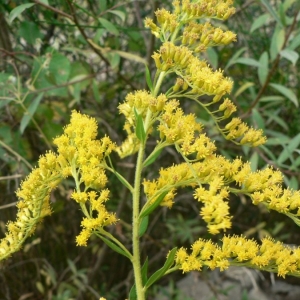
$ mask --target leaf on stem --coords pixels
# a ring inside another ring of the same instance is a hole
[[[8,22],[11,24],[15,18],[16,18],[25,10],[35,5],[35,3],[25,3],[27,4],[22,4],[16,7],[11,11],[9,15]]]
[[[99,235],[101,239],[105,242],[106,245],[116,252],[130,259],[132,258],[122,249],[117,245],[116,244],[112,242],[108,239],[100,235]]]
[[[41,93],[32,101],[27,110],[23,116],[20,123],[20,131],[22,135],[29,122],[33,116],[38,106],[44,95],[44,93]]]
[[[174,262],[175,257],[177,249],[177,247],[174,247],[169,253],[166,261],[163,267],[156,271],[148,280],[145,285],[146,290],[148,288],[159,279],[163,276],[164,276],[166,272],[170,269]]]
[[[140,215],[140,219],[150,214],[162,201],[169,191],[165,191],[159,195],[156,200],[152,203],[147,202],[145,206],[143,208]]]
[[[144,128],[143,119],[141,115],[139,114],[138,113],[136,109],[134,109],[134,113],[136,118],[136,135],[139,140],[143,143],[145,142],[146,136],[145,130]]]
[[[139,227],[139,237],[142,237],[146,231],[148,227],[149,218],[148,214],[147,216],[143,217],[141,220]]]
[[[148,67],[147,66],[146,64],[145,67],[145,72],[146,80],[148,87],[151,92],[152,94],[153,92],[153,84],[151,79],[151,75]]]

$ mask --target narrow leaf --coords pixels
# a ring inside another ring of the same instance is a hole
[[[148,67],[145,63],[145,72],[146,80],[148,87],[151,92],[153,91],[153,84],[151,79],[151,75]]]
[[[142,218],[150,214],[162,201],[169,191],[166,191],[164,192],[158,196],[156,200],[152,203],[146,203],[146,204],[143,208],[140,215],[140,218]]]
[[[259,61],[258,74],[259,80],[261,85],[263,86],[267,78],[269,71],[268,65],[269,59],[268,54],[265,50],[260,57]]]
[[[113,14],[119,17],[122,21],[123,22],[125,21],[126,15],[123,11],[117,10],[112,10],[108,11],[108,12]]]
[[[100,17],[98,19],[103,27],[109,31],[111,33],[115,35],[119,35],[119,32],[115,25],[111,22],[104,18]]]
[[[148,214],[147,216],[143,217],[141,221],[140,220],[139,231],[139,237],[142,237],[146,231],[148,227],[149,218]]]
[[[240,49],[239,49],[231,58],[228,62],[226,66],[225,65],[225,70],[229,68],[231,65],[235,64],[236,59],[242,55],[242,53],[246,51],[247,49],[248,48],[244,47]]]
[[[274,33],[273,33],[270,45],[270,53],[271,61],[273,61],[276,57],[278,53],[282,50],[282,47],[284,43],[285,34],[284,29],[282,29],[278,26],[276,26]]]
[[[299,146],[300,144],[300,133],[294,137],[288,144],[282,152],[279,157],[277,161],[280,164],[286,161]]]
[[[297,108],[299,105],[297,97],[291,89],[287,88],[284,86],[279,84],[271,83],[270,82],[270,86],[277,90],[279,92],[283,95],[285,96],[294,103]]]
[[[143,285],[145,285],[147,280],[148,268],[148,257],[147,257],[144,264],[143,265],[141,270],[142,280]]]
[[[287,48],[291,50],[293,50],[297,48],[299,45],[300,47],[300,33],[296,36],[292,38],[294,39],[291,39],[291,43],[289,44]]]
[[[130,259],[132,258],[123,250],[117,245],[116,244],[112,242],[108,239],[102,236],[99,237],[104,241],[106,245],[110,247],[111,249],[120,254]]]
[[[292,50],[287,49],[283,49],[285,50],[280,51],[280,55],[290,61],[291,61],[294,66],[295,66],[297,61],[299,58],[299,54],[296,52]]]
[[[162,148],[157,150],[154,149],[154,150],[146,160],[144,161],[143,166],[143,167],[147,167],[148,166],[154,162],[155,162],[155,161],[162,151]]]
[[[35,5],[35,3],[25,3],[27,4],[22,4],[14,8],[10,13],[8,18],[8,22],[11,24],[15,18],[16,18],[25,10]]]
[[[257,152],[254,152],[251,157],[250,160],[250,164],[252,172],[255,172],[257,169],[259,157]]]
[[[136,119],[136,135],[138,139],[142,142],[144,142],[146,138],[146,134],[144,128],[143,119],[141,115],[139,115],[135,108],[134,111]]]
[[[279,17],[276,12],[271,5],[268,0],[260,0],[262,3],[267,9],[272,16],[281,27],[283,27],[283,25]]]
[[[177,249],[175,246],[169,253],[166,261],[163,267],[156,271],[148,280],[145,285],[145,288],[148,288],[165,274],[168,269],[173,265]]]
[[[24,114],[21,120],[20,125],[20,131],[22,135],[24,131],[34,114],[38,106],[44,95],[44,93],[41,93],[32,101],[27,110],[27,113]]]
[[[145,64],[148,62],[145,59],[137,55],[123,51],[115,50],[111,50],[111,52],[116,53],[122,57],[126,59],[134,61],[140,63]]]
[[[137,300],[137,296],[135,283],[130,290],[129,295],[129,300]]]
[[[251,66],[258,67],[260,66],[260,63],[256,60],[251,58],[247,58],[241,57],[243,58],[238,58],[235,62],[235,63],[239,63]]]
[[[267,12],[266,14],[264,14],[258,17],[252,24],[250,29],[250,33],[254,32],[257,28],[258,29],[264,25],[265,25],[265,23],[269,20],[270,16]]]
[[[246,82],[235,92],[234,97],[238,97],[241,94],[246,90],[251,87],[255,85],[254,84],[253,82]]]

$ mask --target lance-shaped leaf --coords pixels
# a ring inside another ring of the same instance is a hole
[[[157,197],[155,201],[151,203],[148,201],[143,208],[140,215],[140,219],[141,219],[146,216],[150,214],[163,200],[165,196],[166,196],[169,191],[164,191]]]
[[[163,276],[164,276],[167,271],[171,268],[174,262],[177,249],[177,247],[174,247],[169,253],[166,261],[163,267],[156,271],[148,280],[145,285],[146,290],[148,288],[159,279]]]
[[[143,119],[141,115],[134,109],[134,112],[136,120],[136,135],[139,140],[143,143],[145,142],[146,136],[145,130],[144,127]]]
[[[130,254],[125,252],[125,251],[116,244],[112,242],[108,239],[100,235],[99,237],[103,240],[103,242],[113,250],[118,253],[130,259],[131,261],[131,257],[132,258]]]

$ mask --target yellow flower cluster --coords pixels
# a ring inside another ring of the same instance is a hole
[[[186,45],[196,53],[198,52],[202,52],[206,51],[208,47],[219,45],[226,45],[236,40],[236,36],[233,32],[229,31],[224,32],[222,29],[213,27],[209,22],[203,24],[199,24],[195,22],[190,22],[184,29],[181,41],[181,45]]]
[[[162,206],[166,206],[169,208],[171,208],[173,204],[173,200],[175,196],[175,191],[177,187],[190,185],[191,181],[191,171],[189,167],[186,163],[182,163],[165,169],[161,168],[159,173],[160,175],[158,179],[152,181],[148,180],[144,180],[143,184],[145,193],[149,202],[151,203],[155,201],[164,191],[168,192],[164,198],[161,203]]]
[[[200,159],[208,156],[214,152],[216,148],[213,142],[211,142],[209,138],[204,135],[206,134],[198,134],[202,131],[203,125],[197,122],[195,115],[191,114],[185,116],[183,110],[179,106],[179,101],[174,99],[167,102],[164,108],[163,112],[159,118],[160,123],[158,129],[160,136],[161,141],[165,141],[169,144],[173,144],[175,143],[180,146],[182,153],[187,156],[191,154],[196,153],[196,158]]]
[[[40,158],[38,163],[38,167],[31,172],[24,182],[22,182],[21,187],[16,194],[20,200],[17,205],[18,209],[17,217],[15,222],[8,222],[7,227],[8,231],[6,235],[0,242],[0,260],[4,259],[19,249],[29,235],[33,234],[37,223],[46,216],[51,214],[51,210],[49,201],[51,191],[65,178],[72,175],[75,179],[77,191],[72,194],[72,198],[83,206],[87,201],[90,203],[91,215],[93,210],[97,212],[97,217],[89,217],[89,215],[82,221],[83,231],[77,239],[77,243],[82,245],[86,244],[86,240],[94,229],[112,224],[116,221],[115,215],[107,212],[103,203],[108,199],[108,190],[103,190],[98,198],[95,192],[84,192],[89,188],[101,189],[105,186],[107,179],[104,170],[104,160],[116,147],[108,137],[105,137],[100,140],[95,140],[97,133],[97,124],[96,120],[73,110],[70,124],[64,128],[64,133],[53,141],[58,147],[58,154],[50,152]],[[83,182],[85,186],[85,191],[80,193],[80,186]]]
[[[114,213],[109,213],[106,209],[104,204],[108,199],[109,194],[109,190],[105,189],[101,191],[99,197],[95,191],[85,192],[73,192],[71,197],[76,201],[80,203],[88,203],[90,207],[90,213],[82,220],[81,225],[83,228],[79,235],[76,238],[77,245],[82,246],[87,246],[87,241],[92,234],[94,232],[105,226],[111,225],[117,222],[117,219]]]
[[[214,71],[203,61],[194,56],[189,48],[184,46],[176,46],[171,42],[165,42],[161,47],[159,52],[156,53],[152,56],[155,61],[157,69],[164,71],[174,71],[184,79],[192,89],[188,94],[194,94],[199,96],[204,94],[211,95],[215,95],[214,102],[216,102],[220,100],[222,96],[231,91],[233,83],[229,78],[225,78],[221,70]]]
[[[60,160],[65,162],[66,173],[73,176],[77,180],[78,175],[80,175],[79,183],[84,183],[86,188],[100,189],[104,187],[107,181],[107,178],[104,171],[103,161],[116,147],[114,143],[107,137],[105,137],[100,140],[96,140],[97,132],[97,123],[95,119],[79,113],[73,110],[71,117],[70,124],[64,128],[64,134],[54,139],[54,144],[57,145]]]
[[[280,276],[284,277],[288,275],[300,276],[300,247],[296,248],[285,246],[280,242],[276,242],[270,238],[264,238],[259,246],[254,240],[250,240],[240,236],[224,236],[222,240],[222,245],[218,245],[209,240],[199,239],[191,247],[192,251],[190,255],[185,248],[181,248],[176,252],[175,263],[183,272],[189,272],[195,270],[201,270],[202,266],[207,266],[212,269],[218,268],[222,271],[226,269],[231,265],[236,266],[240,265],[276,273]]]
[[[34,169],[24,181],[22,182],[21,187],[16,193],[19,199],[17,205],[18,211],[16,221],[7,223],[7,228],[8,230],[5,237],[0,242],[0,260],[7,258],[13,253],[19,250],[27,237],[34,233],[37,223],[41,221],[46,216],[51,214],[50,202],[50,193],[61,181],[63,179],[61,173],[61,167],[57,159],[57,155],[51,152],[50,152],[40,158],[38,168]]]
[[[224,32],[222,29],[213,27],[209,22],[197,24],[194,20],[205,17],[225,19],[234,13],[233,3],[231,0],[227,1],[187,1],[173,1],[174,13],[171,13],[164,9],[161,9],[156,12],[158,22],[158,26],[150,19],[145,19],[146,27],[151,28],[151,31],[164,42],[159,51],[154,53],[152,57],[159,72],[163,72],[170,73],[175,72],[179,77],[173,87],[173,91],[167,96],[178,97],[186,97],[195,100],[204,107],[207,112],[211,114],[216,123],[218,123],[230,117],[236,110],[236,106],[227,98],[220,104],[218,111],[211,111],[208,107],[212,104],[220,101],[223,96],[231,92],[233,84],[232,80],[224,76],[222,70],[214,70],[204,61],[195,56],[195,53],[204,51],[209,47],[223,44],[225,45],[236,40],[236,35],[230,31]],[[257,130],[250,128],[237,117],[223,127],[218,125],[217,126],[226,139],[231,140],[238,144],[253,146],[258,146],[264,144],[266,140],[261,130]],[[206,104],[203,103],[197,98],[202,95],[206,95],[213,96],[211,102]],[[176,31],[170,24],[177,25]],[[179,47],[175,44],[180,42]],[[218,116],[221,112],[222,116]]]
[[[163,94],[162,94],[157,97],[153,97],[149,92],[143,90],[139,90],[133,93],[129,93],[126,97],[124,102],[119,105],[119,112],[124,115],[126,119],[124,129],[127,133],[127,138],[116,150],[120,157],[124,157],[133,154],[137,152],[139,147],[140,142],[137,137],[135,133],[137,122],[136,118],[136,114],[140,115],[144,121],[146,117],[148,110],[152,113],[152,119],[156,118],[163,109],[168,98]],[[151,132],[151,127],[146,129],[148,133]]]
[[[225,20],[235,13],[235,8],[231,6],[233,5],[233,0],[195,0],[197,1],[189,0],[174,0],[173,5],[177,14],[181,14],[184,18],[186,20],[196,19],[208,17],[211,18],[215,18]]]
[[[218,0],[199,0],[195,1],[185,0],[180,1],[178,0],[173,0],[174,13],[171,13],[165,9],[158,9],[155,13],[159,27],[154,23],[152,19],[146,18],[145,22],[145,26],[151,29],[151,32],[157,37],[168,38],[169,34],[167,33],[173,33],[177,31],[180,24],[184,24],[188,22],[202,18],[207,18],[207,17],[220,19],[225,20],[235,13],[235,8],[232,7],[233,1],[231,0],[220,1]]]
[[[263,144],[266,142],[266,138],[263,134],[263,130],[257,130],[253,128],[250,128],[243,122],[238,118],[233,118],[225,127],[222,131],[225,136],[227,140],[239,139],[239,143],[242,145],[247,144],[249,144],[255,147]]]
[[[176,189],[180,187],[190,186],[195,189],[194,194],[194,198],[203,204],[200,210],[200,215],[207,224],[208,230],[211,234],[216,234],[231,227],[231,219],[228,202],[229,193],[242,193],[249,196],[255,205],[262,203],[269,209],[275,210],[286,215],[291,218],[298,224],[300,224],[300,192],[282,188],[282,174],[278,171],[271,168],[267,168],[261,171],[252,172],[249,163],[243,163],[240,158],[231,161],[222,156],[217,156],[209,151],[202,157],[197,159],[197,161],[192,163],[184,163],[160,170],[158,178],[152,181],[146,180],[143,182],[146,196],[148,201],[153,202],[164,192],[168,192],[160,205],[172,207]]]
[[[223,199],[228,199],[229,195],[229,191],[227,187],[224,187],[224,183],[222,177],[214,177],[209,183],[209,188],[208,190],[201,186],[195,190],[194,197],[196,199],[204,204],[200,211],[200,214],[205,222],[206,222],[209,233],[216,234],[227,229],[231,228],[231,218],[229,212],[229,204]]]

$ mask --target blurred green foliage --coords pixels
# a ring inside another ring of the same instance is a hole
[[[151,55],[156,46],[154,39],[143,26],[144,17],[153,15],[158,5],[169,8],[170,1],[65,0],[48,0],[27,2],[3,0],[0,4],[0,235],[4,234],[6,220],[14,219],[16,198],[14,192],[42,153],[53,148],[52,138],[60,134],[64,125],[68,123],[71,110],[77,109],[96,118],[99,123],[99,135],[109,134],[118,144],[124,138],[122,118],[117,115],[116,108],[128,92],[146,87],[144,62],[151,70],[153,66]],[[203,122],[209,125],[208,135],[215,140],[220,153],[228,157],[241,156],[250,161],[253,169],[262,168],[268,164],[280,169],[285,176],[286,185],[299,190],[300,176],[300,88],[300,64],[299,60],[300,38],[300,4],[295,0],[275,1],[266,0],[256,1],[236,0],[237,12],[224,26],[238,34],[238,41],[230,46],[215,48],[207,53],[207,59],[214,68],[221,68],[236,82],[230,97],[238,107],[238,116],[253,126],[264,129],[268,139],[267,144],[258,148],[238,147],[220,137],[212,121],[196,106],[186,103],[185,109],[196,113]],[[133,276],[129,263],[95,239],[86,249],[75,247],[74,239],[79,230],[80,215],[70,199],[73,184],[68,182],[52,194],[53,216],[40,225],[37,235],[32,237],[22,250],[0,268],[0,299],[97,299],[101,296],[111,299],[124,299],[131,285]],[[170,240],[184,244],[203,236],[203,223],[190,195],[180,194],[177,200],[185,204],[180,208],[162,209],[151,219],[143,242],[150,250],[149,265],[154,267],[164,260]],[[232,209],[234,213],[233,232],[260,237],[270,233],[288,243],[291,235],[295,241],[299,236],[291,222],[274,213],[268,213],[262,208],[250,207],[247,199],[232,199]],[[110,229],[125,244],[129,240],[127,230],[131,225],[131,209],[126,190],[118,188],[118,183],[112,179],[111,186],[112,195],[111,208],[125,221]],[[169,165],[179,160],[177,154],[170,149],[155,164],[159,166]],[[118,163],[118,167],[127,172],[127,180],[132,179],[134,167],[130,158]],[[240,226],[241,220],[249,226]],[[148,177],[157,175],[149,172]]]

